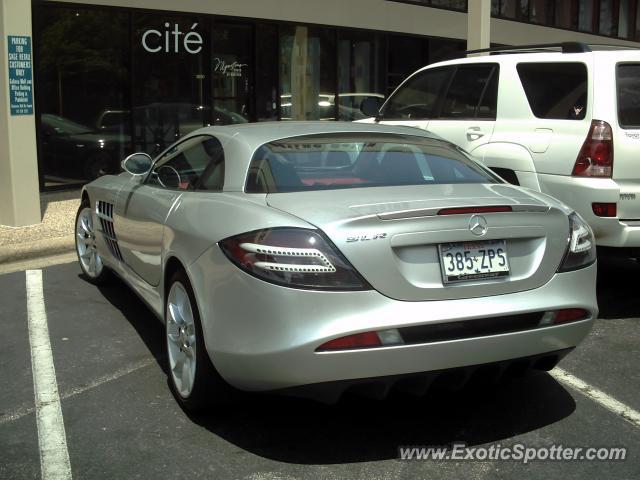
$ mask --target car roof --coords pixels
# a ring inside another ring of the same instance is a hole
[[[361,134],[367,133],[404,135],[420,137],[425,139],[446,142],[441,137],[416,127],[333,121],[281,121],[277,122],[266,122],[206,127],[195,131],[184,137],[184,139],[200,135],[212,135],[221,141],[225,156],[225,191],[242,191],[251,159],[258,148],[267,143],[288,138],[318,134],[338,134],[342,133]]]

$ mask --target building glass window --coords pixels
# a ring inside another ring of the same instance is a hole
[[[207,23],[197,17],[189,17],[149,14],[134,14],[133,41],[134,80],[133,85],[133,100],[134,142],[136,150],[155,155],[182,136],[202,127],[211,115],[206,85],[210,76],[209,65],[205,65],[205,51],[209,43]]]
[[[39,152],[43,186],[48,187],[85,182],[105,173],[119,172],[121,159],[131,151],[130,123],[127,109],[128,101],[127,93],[130,78],[129,57],[129,15],[92,9],[50,7],[38,9],[34,18],[34,32],[38,39],[36,47],[36,78],[37,90],[36,113],[40,123]]]
[[[586,32],[593,32],[593,26],[594,4],[593,0],[579,0],[578,15],[578,30]]]
[[[529,8],[529,0],[492,0],[492,15],[499,17],[517,20],[528,20]]]
[[[576,0],[566,0],[568,1],[555,2],[555,27],[577,30],[577,19],[578,15],[577,2]]]
[[[630,23],[632,19],[632,15],[631,0],[619,0],[618,23],[618,29],[617,36],[621,38],[630,38]]]
[[[554,0],[531,0],[529,7],[529,22],[544,25],[553,25],[554,4]]]
[[[360,110],[361,103],[368,97],[376,97],[382,102],[385,93],[384,80],[385,47],[382,35],[359,32],[345,32],[339,34],[338,47],[338,80],[339,102],[338,114],[339,120],[350,121],[361,119],[366,117]]]
[[[256,98],[256,121],[272,121],[278,119],[278,71],[277,67],[278,63],[278,27],[274,25],[264,24],[258,24],[256,27],[256,44],[260,54],[254,55],[256,67],[255,72],[256,82],[255,86]]]
[[[280,40],[280,77],[281,109],[280,116],[281,120],[335,120],[337,115],[334,101],[336,92],[335,30],[303,26],[284,26],[281,31]]]
[[[599,24],[598,33],[605,35],[612,36],[617,35],[617,13],[615,10],[613,0],[600,0],[599,17]]]
[[[250,99],[253,67],[252,63],[253,49],[253,29],[250,25],[238,24],[224,24],[215,22],[212,29],[212,69],[211,73],[213,104],[211,123],[215,125],[224,125],[246,123],[252,118],[251,103]]]

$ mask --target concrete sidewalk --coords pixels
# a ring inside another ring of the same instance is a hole
[[[14,227],[0,226],[0,265],[8,263],[59,254],[72,252],[75,248],[74,239],[75,217],[80,201],[80,190],[73,191],[42,193],[41,198],[42,223],[24,227]]]

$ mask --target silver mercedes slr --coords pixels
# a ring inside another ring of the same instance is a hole
[[[383,398],[391,387],[422,394],[433,384],[463,384],[470,379],[495,380],[503,375],[535,368],[549,370],[587,335],[597,314],[595,243],[590,227],[564,204],[543,194],[508,184],[456,146],[422,130],[408,127],[331,122],[283,122],[203,128],[182,138],[154,159],[145,154],[133,154],[123,161],[124,174],[99,178],[84,187],[76,224],[77,254],[86,279],[97,284],[115,274],[131,287],[165,325],[169,382],[179,403],[193,411],[227,401],[236,390],[310,396],[332,402],[348,389]]]

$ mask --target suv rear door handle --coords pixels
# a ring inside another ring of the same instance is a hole
[[[467,140],[472,141],[477,140],[483,136],[485,134],[481,131],[480,127],[469,127],[466,132]]]

